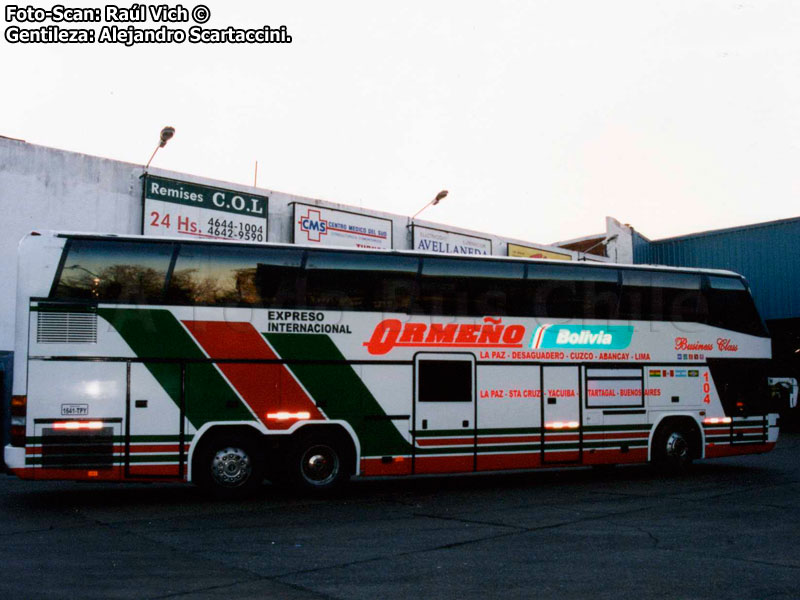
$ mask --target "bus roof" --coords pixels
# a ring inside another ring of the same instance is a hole
[[[319,249],[335,251],[353,251],[371,253],[463,259],[488,260],[495,260],[574,267],[581,266],[603,269],[619,268],[623,269],[689,273],[700,273],[740,278],[745,279],[741,274],[729,270],[694,267],[679,267],[662,265],[610,263],[591,261],[567,261],[552,259],[527,258],[490,255],[469,255],[447,254],[401,249],[382,249],[356,248],[344,246],[319,246],[281,242],[252,243],[233,240],[202,240],[172,236],[148,236],[132,234],[109,234],[46,230],[36,230],[25,237],[37,236],[138,241],[210,245],[235,245],[251,248],[261,248],[265,247]]]

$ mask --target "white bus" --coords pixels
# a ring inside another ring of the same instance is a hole
[[[723,271],[484,257],[448,256],[399,251],[364,251],[112,236],[33,233],[20,243],[11,444],[5,448],[5,464],[19,477],[33,479],[192,481],[227,496],[250,492],[265,480],[287,481],[312,490],[330,489],[352,476],[379,476],[655,462],[681,467],[696,459],[770,451],[778,438],[777,413],[766,384],[770,342],[743,277]]]

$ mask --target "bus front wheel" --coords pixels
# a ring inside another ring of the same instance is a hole
[[[248,437],[234,434],[222,434],[215,436],[203,444],[193,462],[193,480],[202,488],[216,497],[224,499],[242,498],[253,494],[264,481],[264,459],[257,443]]]
[[[653,462],[662,468],[670,472],[677,473],[685,471],[691,464],[694,454],[692,444],[693,437],[686,427],[681,424],[665,424],[660,426],[653,439],[653,448],[652,452]]]

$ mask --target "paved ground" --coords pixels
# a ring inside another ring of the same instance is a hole
[[[207,501],[190,486],[77,484],[69,482],[29,483],[0,474],[0,598],[297,598],[431,599],[446,598],[707,598],[786,599],[800,596],[800,434],[783,435],[777,450],[767,455],[717,460],[699,464],[683,478],[665,478],[645,467],[618,468],[609,473],[581,470],[489,476],[360,482],[325,500],[303,498],[266,486],[255,500],[222,503]]]

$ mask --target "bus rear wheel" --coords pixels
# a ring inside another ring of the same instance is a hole
[[[246,497],[253,494],[264,481],[264,461],[258,445],[252,438],[233,434],[222,434],[215,436],[203,444],[193,462],[193,480],[202,488],[217,498],[226,499],[234,499]]]
[[[323,493],[328,492],[338,487],[350,478],[350,468],[344,446],[336,437],[323,434],[311,434],[300,438],[294,443],[290,452],[288,476],[294,487],[303,491],[308,491],[314,493]]]

